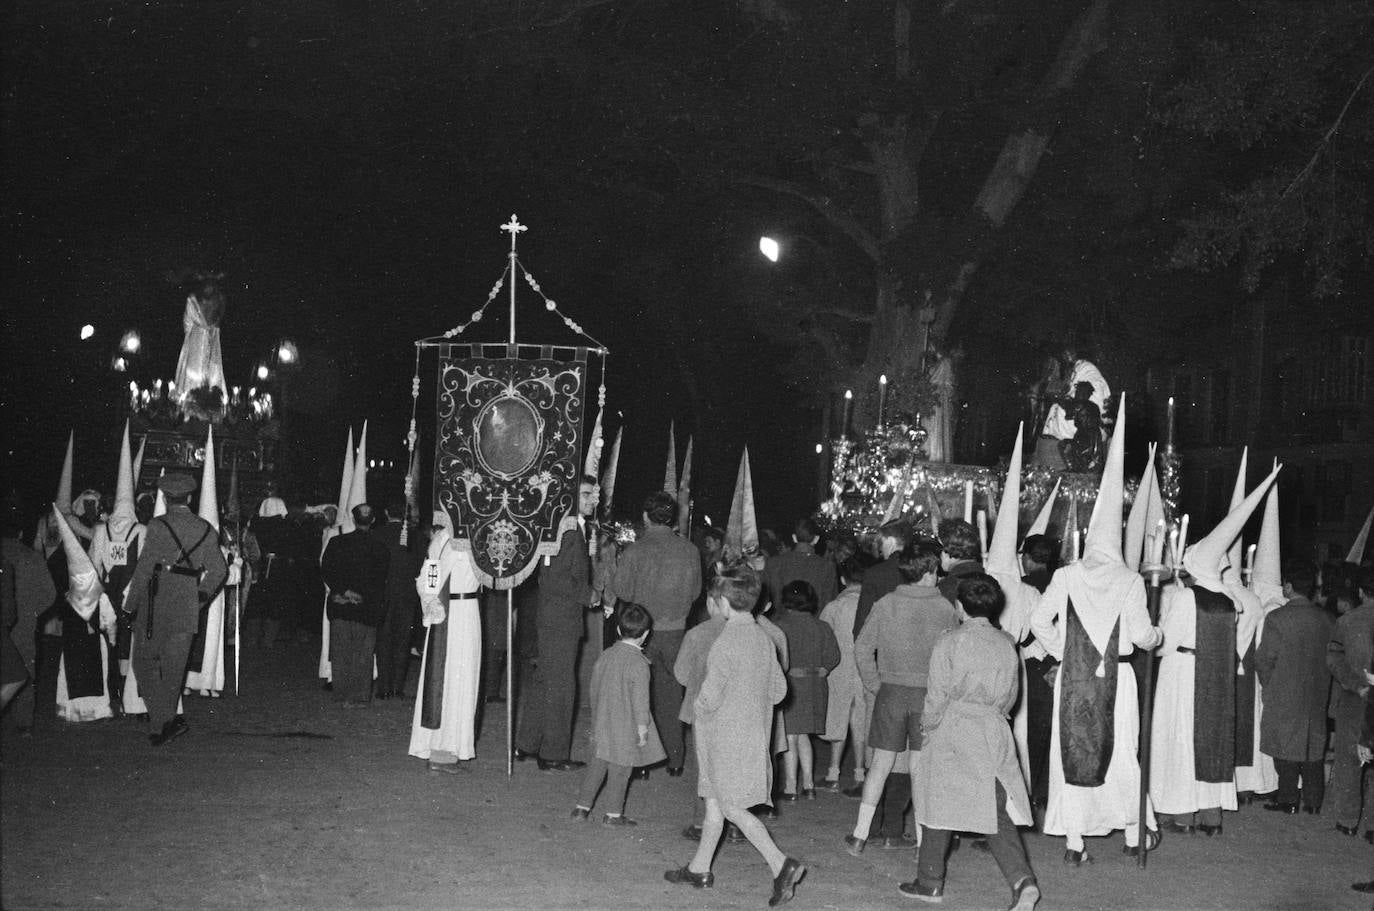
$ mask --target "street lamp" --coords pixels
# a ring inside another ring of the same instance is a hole
[[[259,364],[256,369],[256,376],[258,380],[265,381],[268,379],[270,372],[268,366],[265,364]]]
[[[129,355],[137,354],[141,348],[141,338],[139,334],[136,330],[131,329],[125,332],[121,338],[119,347],[122,352]]]
[[[781,248],[779,242],[775,239],[766,235],[759,238],[759,249],[761,254],[771,262],[776,263],[780,259]]]
[[[277,359],[280,364],[289,365],[293,365],[298,361],[299,355],[298,349],[294,342],[288,339],[281,342],[277,351]]]
[[[95,333],[95,327],[91,324],[84,324],[80,330],[80,339],[84,341],[93,337]]]

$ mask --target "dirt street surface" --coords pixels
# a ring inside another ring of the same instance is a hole
[[[662,872],[688,862],[694,847],[679,834],[694,813],[695,767],[678,780],[659,772],[632,784],[627,812],[640,823],[633,829],[603,829],[598,807],[588,823],[568,819],[581,773],[540,772],[532,762],[516,763],[513,780],[506,779],[504,706],[486,716],[472,769],[461,775],[440,775],[406,754],[413,699],[385,701],[359,711],[335,707],[313,677],[315,654],[281,648],[245,659],[242,697],[186,699],[190,733],[159,749],[149,747],[145,726],[126,719],[75,726],[49,722],[28,738],[5,731],[2,764],[3,906],[7,909],[374,909],[708,909],[765,908],[770,891],[768,868],[748,845],[723,845],[717,859],[715,889],[697,890],[664,882]],[[1222,837],[1167,837],[1143,872],[1121,853],[1121,836],[1088,840],[1095,865],[1073,870],[1062,865],[1063,841],[1029,833],[1026,841],[1044,894],[1041,909],[1369,909],[1372,901],[1349,890],[1350,882],[1374,877],[1374,847],[1337,833],[1329,816],[1279,816],[1256,805],[1226,816]],[[871,848],[858,860],[845,854],[841,838],[852,826],[858,801],[824,792],[817,801],[785,805],[770,826],[783,850],[806,861],[808,872],[790,908],[857,909],[922,906],[896,892],[897,883],[914,877],[914,853]],[[951,857],[944,908],[1005,909],[1010,897],[990,855],[964,848]],[[584,710],[573,755],[584,759],[587,745]]]

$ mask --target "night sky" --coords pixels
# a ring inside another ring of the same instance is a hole
[[[520,238],[522,261],[559,305],[611,348],[608,410],[623,413],[627,431],[617,502],[622,512],[661,480],[669,419],[679,422],[679,457],[695,418],[668,353],[685,336],[698,340],[691,366],[709,399],[730,403],[697,456],[698,509],[723,522],[741,445],[751,446],[761,519],[782,525],[814,504],[819,414],[796,403],[765,337],[737,317],[741,284],[759,280],[757,229],[748,219],[716,214],[716,200],[662,196],[632,209],[587,178],[580,156],[597,143],[570,133],[572,118],[527,112],[528,81],[504,92],[509,57],[480,60],[481,22],[413,4],[290,4],[281,7],[210,4],[19,4],[7,22],[4,110],[4,468],[32,512],[52,495],[67,427],[77,428],[76,485],[111,490],[118,420],[108,405],[128,381],[171,376],[180,344],[182,299],[170,279],[197,268],[225,273],[228,304],[222,335],[228,383],[249,386],[251,369],[285,337],[299,342],[304,362],[292,388],[304,496],[332,500],[346,427],[370,418],[372,455],[399,459],[408,414],[414,340],[467,320],[506,265],[507,236],[497,229],[513,212],[531,229]],[[635,278],[649,244],[679,244],[667,269],[692,301],[687,321],[668,326]],[[523,341],[573,343],[575,339],[521,283],[518,332]],[[144,350],[125,376],[107,369],[120,334],[130,327],[142,333]],[[505,339],[505,292],[485,323],[466,339]],[[538,93],[550,111],[577,104],[551,83]],[[432,417],[422,416],[423,446],[432,446]],[[426,390],[433,384],[433,356],[422,362]],[[79,327],[94,324],[95,338],[79,341]]]

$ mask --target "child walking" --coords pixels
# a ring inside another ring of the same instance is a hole
[[[713,579],[707,594],[726,615],[725,625],[709,653],[705,678],[695,702],[696,734],[695,742],[699,771],[698,794],[707,801],[697,853],[688,865],[664,872],[667,881],[706,889],[715,885],[711,865],[727,819],[736,825],[766,860],[774,879],[770,907],[788,902],[807,870],[800,860],[782,854],[765,827],[748,809],[752,806],[771,803],[772,772],[769,745],[773,708],[787,693],[787,685],[772,640],[761,629],[751,613],[762,587],[759,573],[745,566],[724,570]]]
[[[608,807],[601,824],[608,826],[635,826],[637,822],[623,814],[629,780],[634,767],[651,765],[665,759],[665,754],[650,711],[650,667],[642,649],[652,629],[652,618],[642,605],[626,604],[621,608],[618,624],[619,640],[597,659],[591,679],[592,733],[593,760],[588,764],[577,804],[571,814],[572,819],[586,820],[604,781]]]

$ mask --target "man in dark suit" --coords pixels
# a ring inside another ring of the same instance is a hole
[[[390,555],[380,536],[371,532],[377,516],[372,506],[361,504],[352,509],[355,531],[331,538],[321,561],[321,575],[330,592],[328,607],[330,626],[329,652],[333,677],[333,697],[347,708],[370,705],[372,693],[372,664],[376,643],[376,632],[386,615],[385,594]]]
[[[376,698],[384,699],[402,695],[407,674],[411,628],[419,611],[419,602],[414,581],[419,572],[419,561],[412,546],[401,544],[401,533],[405,526],[406,505],[404,498],[397,497],[388,502],[385,511],[387,522],[374,532],[387,548],[389,560],[384,594],[385,616],[377,635],[376,654],[378,673]]]
[[[185,675],[192,640],[197,631],[200,614],[227,577],[227,567],[215,528],[189,510],[188,502],[197,482],[187,474],[164,475],[157,483],[167,502],[167,513],[150,521],[122,609],[133,615],[133,665],[139,688],[148,708],[151,744],[157,747],[189,730],[187,723],[175,714]]]
[[[1264,708],[1260,728],[1260,750],[1273,758],[1278,776],[1277,793],[1264,809],[1294,814],[1302,806],[1310,813],[1319,812],[1325,793],[1326,708],[1332,679],[1326,665],[1326,651],[1333,627],[1329,614],[1308,599],[1316,575],[1310,566],[1294,564],[1284,567],[1283,589],[1287,602],[1264,617],[1263,633],[1254,659],[1256,673],[1263,687]]]
[[[864,575],[853,627],[853,636],[857,640],[875,602],[904,582],[898,567],[898,556],[912,540],[912,528],[904,519],[885,523],[878,531],[878,541],[880,562],[868,568]]]
[[[596,479],[584,477],[579,486],[577,514],[564,520],[559,551],[538,570],[536,598],[537,654],[531,686],[522,695],[523,704],[516,741],[517,758],[537,757],[541,771],[567,771],[581,768],[586,763],[571,760],[571,738],[576,705],[576,661],[585,626],[584,616],[590,600],[591,578],[585,518],[593,513],[597,502]]]

